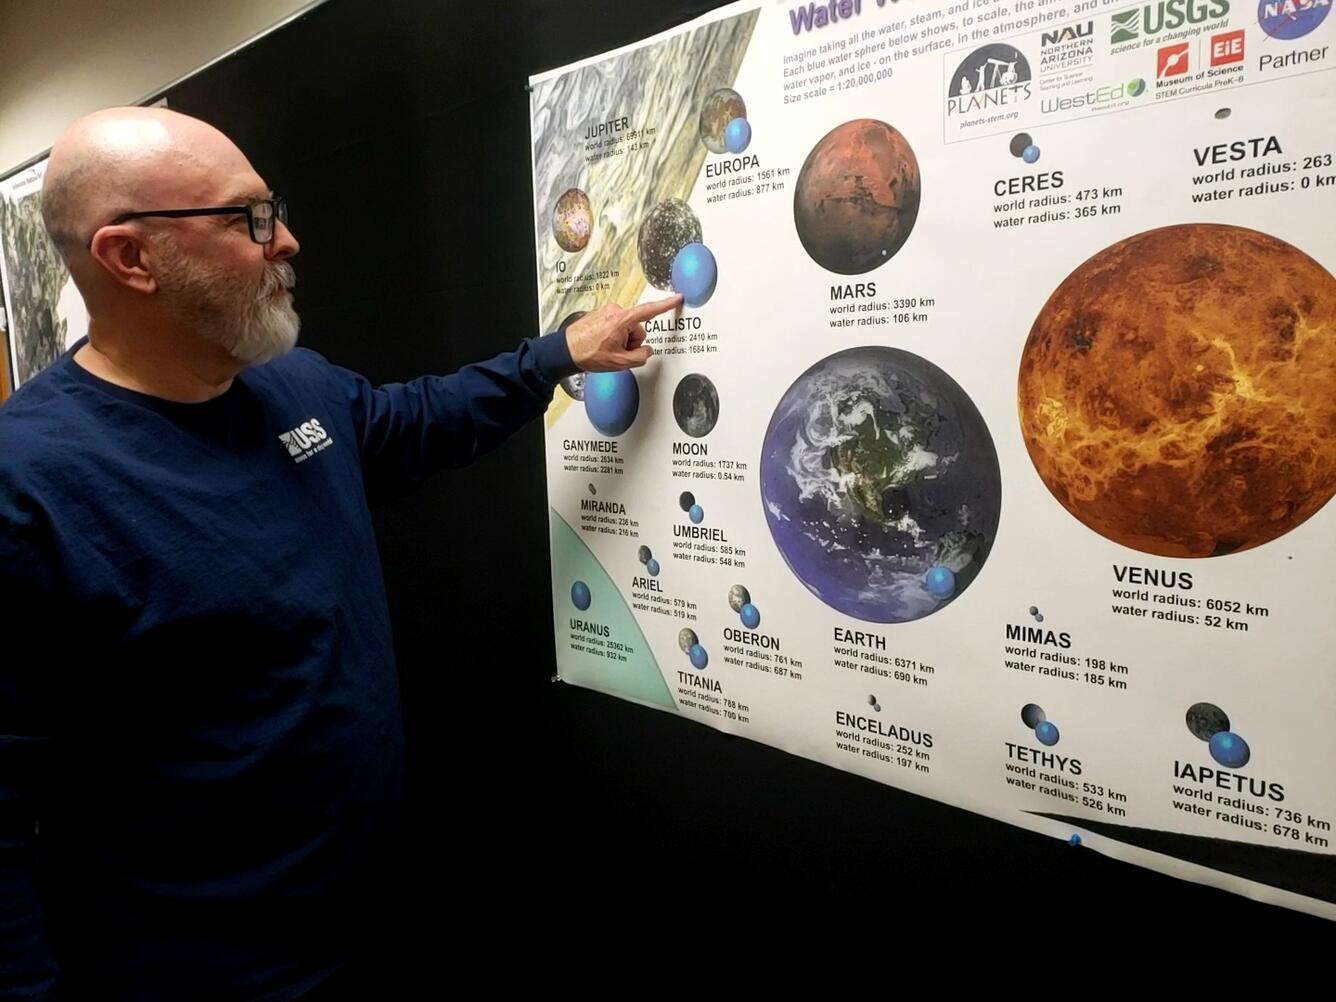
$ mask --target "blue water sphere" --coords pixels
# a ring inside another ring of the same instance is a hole
[[[650,576],[655,577],[660,573],[660,565],[656,558],[650,558],[645,565],[647,571]]]
[[[590,421],[599,432],[610,437],[620,436],[631,426],[637,414],[640,396],[637,382],[632,372],[628,370],[623,371],[590,373],[587,377],[585,385],[585,408]]]
[[[745,118],[739,117],[731,120],[725,127],[723,135],[725,147],[729,153],[740,154],[748,147],[752,136],[751,126]]]
[[[1040,157],[1040,150],[1038,146],[1033,144],[1026,147],[1022,153],[1022,157],[1025,162],[1029,164],[1035,163]]]
[[[717,265],[712,253],[703,243],[693,242],[682,247],[674,258],[671,269],[671,281],[673,289],[683,295],[685,304],[694,308],[704,305],[714,294],[717,277]]]
[[[929,593],[937,598],[942,599],[949,598],[955,591],[955,574],[948,568],[942,565],[934,565],[927,573],[925,577],[925,586]]]
[[[708,655],[704,647],[697,643],[690,648],[689,655],[690,661],[693,666],[699,670],[703,670],[708,666],[709,660]]]
[[[690,521],[695,524],[699,524],[703,521],[704,515],[703,508],[698,504],[693,504],[688,513]]]
[[[760,620],[760,615],[759,611],[754,604],[747,603],[741,606],[740,613],[740,617],[743,624],[746,628],[754,630],[759,626]]]
[[[1219,764],[1227,768],[1236,769],[1244,767],[1250,761],[1250,749],[1246,741],[1236,733],[1229,731],[1219,731],[1209,739],[1210,754]]]
[[[590,607],[592,600],[592,596],[590,588],[585,582],[577,580],[572,584],[570,593],[572,602],[580,611],[586,610]]]
[[[1045,720],[1040,722],[1035,728],[1035,733],[1038,740],[1043,744],[1047,746],[1053,746],[1058,742],[1060,735],[1057,727],[1050,721]]]

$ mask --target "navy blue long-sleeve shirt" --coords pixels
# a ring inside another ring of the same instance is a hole
[[[47,999],[59,973],[60,999],[277,1000],[296,997],[340,964],[391,843],[404,780],[401,714],[386,599],[367,499],[401,491],[440,467],[466,464],[544,410],[559,378],[576,371],[561,333],[451,375],[380,387],[303,349],[240,374],[222,396],[197,405],[164,401],[106,383],[72,361],[73,349],[0,408],[0,621],[9,640],[0,647],[0,998]]]

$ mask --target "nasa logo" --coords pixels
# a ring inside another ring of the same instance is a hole
[[[1330,12],[1332,0],[1262,0],[1258,7],[1258,24],[1268,37],[1284,40],[1292,40],[1305,36],[1321,25]]]

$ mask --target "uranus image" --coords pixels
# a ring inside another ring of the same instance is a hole
[[[640,397],[638,384],[633,373],[627,369],[622,371],[590,373],[585,381],[584,398],[586,412],[592,425],[602,434],[609,437],[617,437],[629,429],[637,416]]]
[[[572,584],[570,593],[572,602],[578,610],[585,611],[590,607],[592,600],[592,595],[589,586],[583,581],[577,580]]]

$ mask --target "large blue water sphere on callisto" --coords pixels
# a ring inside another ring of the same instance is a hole
[[[730,154],[741,154],[748,146],[752,137],[752,129],[747,119],[740,117],[731,120],[725,127],[723,136],[725,147]]]
[[[585,409],[590,422],[602,434],[611,437],[619,436],[629,429],[638,412],[639,398],[638,384],[633,373],[629,370],[589,373],[585,383]]]
[[[689,243],[682,247],[674,258],[671,270],[671,280],[674,291],[681,293],[687,306],[695,308],[704,305],[714,293],[717,279],[717,264],[711,251],[703,243]]]

